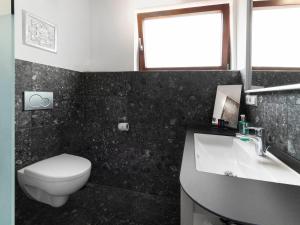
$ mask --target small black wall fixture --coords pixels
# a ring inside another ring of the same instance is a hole
[[[14,14],[14,0],[11,0],[11,14]]]

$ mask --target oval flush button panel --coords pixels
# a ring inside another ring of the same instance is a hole
[[[53,92],[39,92],[25,91],[24,94],[24,109],[25,111],[30,110],[38,110],[49,109],[53,109]]]

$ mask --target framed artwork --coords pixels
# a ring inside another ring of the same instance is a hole
[[[55,53],[57,53],[57,26],[43,19],[28,12],[24,10],[23,11],[23,43],[26,45]]]

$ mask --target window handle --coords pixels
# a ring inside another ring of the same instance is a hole
[[[144,47],[142,43],[142,39],[140,37],[139,39],[139,50],[142,51],[144,50]]]

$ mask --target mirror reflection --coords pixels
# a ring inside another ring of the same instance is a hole
[[[213,115],[212,124],[214,125],[218,125],[218,123],[223,122],[226,127],[235,128],[237,128],[239,114],[240,104],[241,93],[242,89],[242,85],[221,85],[223,86],[218,86],[217,91]]]
[[[300,15],[300,2],[295,0],[283,1],[253,1],[252,26],[252,66],[253,70],[252,77],[252,87],[270,87],[294,84],[300,83],[300,30],[295,28],[299,27]]]

